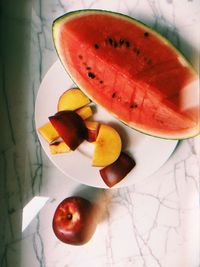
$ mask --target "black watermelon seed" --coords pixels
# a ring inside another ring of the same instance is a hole
[[[120,46],[122,46],[124,43],[124,39],[120,39],[119,44],[120,42]]]
[[[89,71],[88,76],[93,79],[95,78],[95,74],[91,72],[90,73]]]
[[[115,91],[112,95],[112,98],[115,98],[116,97],[116,93]]]
[[[87,70],[90,70],[92,68],[90,67],[86,67]]]
[[[114,47],[116,48],[118,45],[117,41],[114,41]]]
[[[97,50],[99,47],[99,45],[98,44],[94,44],[94,46]]]
[[[130,107],[131,109],[136,108],[139,106],[135,103],[131,104]]]
[[[147,37],[149,36],[149,33],[148,32],[144,32],[144,36]]]
[[[112,38],[108,38],[108,40],[111,46],[113,43],[113,42]]]
[[[130,47],[130,42],[128,41],[126,41],[126,46],[127,48]]]

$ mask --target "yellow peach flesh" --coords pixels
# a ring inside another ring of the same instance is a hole
[[[38,127],[38,131],[48,143],[50,143],[54,141],[58,138],[59,138],[59,135],[53,126],[50,122],[49,122],[45,124],[39,128]]]
[[[68,110],[72,110],[73,111],[82,107],[90,103],[90,102],[89,98],[79,89],[77,88],[73,88],[64,92],[60,97],[58,103],[58,111]]]
[[[83,121],[84,120],[92,116],[93,114],[92,108],[90,106],[87,106],[83,107],[77,110],[76,111],[77,114],[82,117]]]
[[[99,130],[97,138],[95,142],[94,141],[95,146],[94,153],[92,161],[92,165],[98,167],[103,167],[112,164],[119,156],[121,151],[122,145],[121,139],[120,136],[116,130],[112,127],[108,125],[101,124]]]

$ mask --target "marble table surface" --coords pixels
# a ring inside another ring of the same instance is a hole
[[[37,138],[34,119],[34,105],[39,86],[45,74],[49,68],[57,59],[52,39],[51,28],[52,23],[55,18],[69,11],[78,9],[97,8],[118,11],[136,18],[151,26],[166,37],[178,48],[184,53],[198,71],[199,52],[200,4],[199,0],[77,0],[45,0],[21,1],[3,0],[1,8],[1,59],[0,121],[1,125],[0,172],[0,267],[12,266],[31,267],[82,267],[86,266],[105,267],[199,267],[199,196],[200,152],[199,137],[180,142],[177,148],[168,161],[155,173],[143,182],[125,188],[109,190],[97,189],[80,184],[70,179],[60,172],[49,160],[43,151]],[[91,196],[95,194],[100,194],[102,204],[104,208],[104,216],[91,240],[85,246],[72,246],[64,244],[57,240],[52,231],[52,217],[56,207],[64,198],[77,192],[81,194],[86,193]]]

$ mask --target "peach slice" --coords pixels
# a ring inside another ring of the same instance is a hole
[[[49,122],[45,124],[39,128],[38,127],[38,131],[48,143],[52,143],[54,141],[59,138],[59,134],[58,133],[51,123]]]
[[[77,88],[73,88],[64,92],[60,97],[58,103],[58,111],[68,110],[72,110],[73,111],[82,107],[90,103],[90,99],[79,89]]]
[[[50,145],[50,153],[52,154],[56,154],[65,153],[70,151],[70,149],[64,141],[58,141],[56,142],[55,142],[51,144]]]
[[[92,165],[98,167],[103,167],[111,164],[115,161],[116,161],[120,154],[122,146],[121,138],[118,132],[112,127],[108,125],[102,124],[101,123],[99,130],[97,138],[95,142],[95,147],[92,161]]]
[[[85,120],[85,124],[87,128],[88,132],[87,140],[88,142],[92,142],[96,141],[97,135],[98,137],[99,126],[99,122],[95,121]]]
[[[46,123],[38,129],[38,131],[48,143],[52,143],[53,142],[60,137],[58,133],[51,123],[52,122],[47,122],[49,123]],[[93,112],[91,107],[90,106],[86,106],[81,108],[77,110],[76,109],[76,113],[84,120],[88,118],[93,115]]]
[[[111,187],[118,183],[134,168],[136,164],[133,158],[131,157],[127,154],[123,152],[121,152],[121,153],[117,160],[111,164],[105,167],[100,170],[100,174],[103,180],[108,187]]]
[[[84,120],[74,111],[61,111],[52,116],[50,116],[49,119],[52,124],[55,128],[58,133],[65,143],[69,146],[71,150],[75,150],[87,137],[87,129],[85,125]]]
[[[84,118],[84,120],[92,116],[93,114],[92,108],[89,106],[85,106],[77,110],[75,110],[78,115],[82,117],[83,120]]]

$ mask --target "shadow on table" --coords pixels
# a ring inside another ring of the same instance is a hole
[[[2,0],[0,4],[0,30],[1,32],[0,51],[0,122],[1,126],[0,131],[0,217],[0,266],[20,266],[20,247],[19,243],[22,233],[22,209],[24,205],[23,200],[23,187],[26,157],[26,137],[28,132],[25,120],[27,115],[26,96],[28,94],[27,81],[30,71],[28,63],[29,59],[31,8],[30,1],[21,0],[17,1],[7,0]]]

